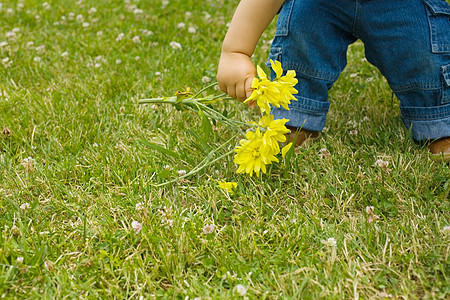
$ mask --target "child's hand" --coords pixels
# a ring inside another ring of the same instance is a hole
[[[251,83],[256,75],[256,68],[247,55],[240,53],[232,53],[222,52],[219,63],[218,70],[217,79],[220,89],[228,95],[241,101],[243,101],[249,97],[252,93]]]

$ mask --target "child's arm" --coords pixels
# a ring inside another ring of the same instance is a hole
[[[264,31],[270,23],[284,2],[284,0],[242,0],[238,6],[234,15],[223,43],[221,55],[218,68],[217,80],[221,89],[232,97],[240,100],[244,100],[250,96],[252,91],[251,87],[251,83],[256,73],[255,65],[250,60],[258,41]]]

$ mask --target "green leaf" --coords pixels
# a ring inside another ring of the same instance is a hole
[[[190,129],[186,130],[197,140],[199,144],[196,144],[201,147],[202,152],[210,151],[210,147],[209,149],[207,142],[200,136],[197,133]]]
[[[200,128],[201,132],[205,134],[205,136],[206,140],[210,140],[209,139],[212,134],[212,127],[210,122],[206,115],[200,109],[198,113],[201,118],[201,126]]]
[[[152,149],[160,152],[163,154],[174,157],[175,158],[179,158],[179,154],[171,150],[165,148],[161,146],[144,140],[140,139],[138,140],[137,140],[139,144],[142,144]]]
[[[164,179],[172,175],[171,171],[164,169],[162,170],[160,170],[157,174],[157,175],[160,179]]]

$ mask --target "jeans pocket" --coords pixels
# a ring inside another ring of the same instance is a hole
[[[442,104],[446,104],[450,103],[450,65],[446,65],[441,67],[441,71],[443,79],[442,98]]]
[[[285,1],[280,11],[276,26],[276,31],[275,36],[287,36],[289,32],[289,25],[295,0],[289,0]]]
[[[279,47],[272,46],[270,50],[269,57],[266,63],[265,64],[270,70],[271,68],[271,77],[272,79],[276,77],[276,75],[274,71],[273,71],[271,67],[270,60],[276,61],[280,61],[278,62],[282,63],[282,49],[283,48]]]
[[[432,53],[450,53],[450,4],[443,0],[422,0],[427,8],[431,38]]]

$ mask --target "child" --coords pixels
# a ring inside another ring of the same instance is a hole
[[[252,79],[255,75],[255,67],[250,59],[261,35],[278,12],[277,29],[270,51],[269,59],[281,61],[284,70],[295,70],[299,81],[296,87],[300,92],[295,97],[299,100],[291,102],[290,110],[271,108],[276,119],[286,118],[290,120],[287,124],[291,130],[290,139],[297,132],[296,145],[301,145],[305,140],[317,138],[325,125],[326,115],[329,109],[328,92],[346,65],[346,52],[348,45],[359,39],[365,44],[366,59],[376,66],[387,79],[390,86],[400,101],[401,117],[406,127],[411,129],[413,138],[417,141],[429,141],[429,151],[437,158],[450,162],[450,5],[444,0],[335,0],[242,0],[235,13],[224,41],[218,69],[217,80],[221,89],[232,97],[243,100],[250,96]]]

